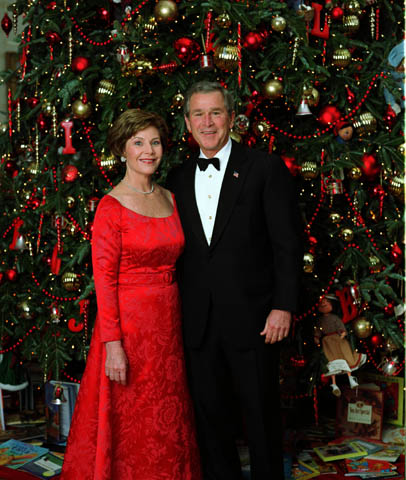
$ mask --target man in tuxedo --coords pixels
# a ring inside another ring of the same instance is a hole
[[[240,410],[249,448],[252,480],[283,480],[282,444],[279,405],[279,342],[288,336],[292,313],[296,306],[301,255],[296,197],[290,172],[279,157],[250,149],[231,140],[229,135],[235,116],[232,95],[219,84],[203,81],[192,86],[186,94],[184,110],[187,129],[200,146],[200,158],[186,162],[177,170],[173,169],[168,178],[168,187],[174,192],[186,240],[185,249],[178,266],[179,282],[182,300],[184,341],[191,393],[194,402],[198,437],[205,480],[241,480],[241,469],[235,442],[235,409]]]

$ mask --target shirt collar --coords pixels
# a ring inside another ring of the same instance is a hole
[[[230,137],[229,137],[227,142],[223,148],[222,146],[222,149],[218,151],[215,157],[219,158],[220,166],[220,170],[222,170],[227,163],[231,152],[232,142]],[[208,158],[206,155],[205,156],[201,150],[200,151],[200,157],[204,158]]]

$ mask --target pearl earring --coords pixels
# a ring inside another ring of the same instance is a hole
[[[121,162],[125,163],[126,161],[126,157],[124,156],[119,157],[121,158]]]

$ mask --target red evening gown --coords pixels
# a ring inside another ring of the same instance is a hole
[[[195,438],[193,413],[186,382],[181,333],[180,302],[178,288],[175,278],[175,263],[184,246],[184,237],[175,203],[172,215],[162,218],[153,218],[141,215],[123,206],[112,196],[106,195],[99,203],[93,226],[92,255],[98,312],[85,371],[81,384],[69,435],[61,479],[66,480],[201,480],[200,461]],[[104,372],[105,356],[104,342],[121,339],[128,361],[127,386],[108,380]]]

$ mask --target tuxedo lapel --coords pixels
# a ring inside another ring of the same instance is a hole
[[[237,143],[233,142],[230,156],[222,184],[216,215],[215,223],[212,238],[210,245],[210,249],[214,248],[222,233],[232,213],[235,204],[243,184],[251,163],[246,156],[242,148]]]
[[[195,188],[195,173],[196,165],[194,161],[190,161],[186,169],[184,177],[184,184],[183,193],[184,197],[182,203],[184,214],[186,218],[185,225],[190,225],[191,229],[204,246],[208,249],[208,244],[204,232],[196,201]]]

